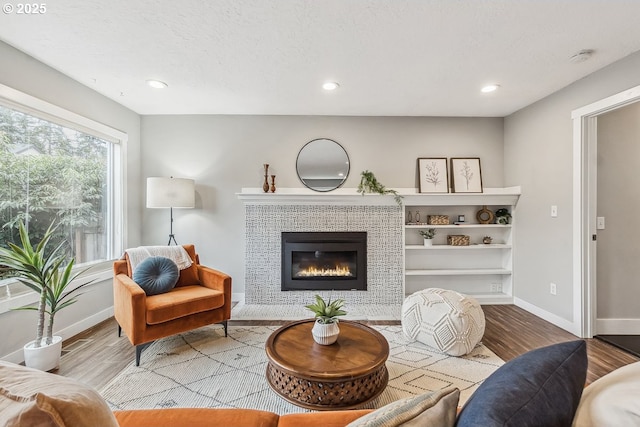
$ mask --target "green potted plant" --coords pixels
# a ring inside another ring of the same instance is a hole
[[[393,194],[395,202],[401,207],[403,196],[399,194],[396,190],[391,189],[387,189],[383,184],[378,181],[373,172],[366,170],[361,173],[361,180],[357,188],[358,193],[363,195],[366,193],[377,193],[383,195]]]
[[[430,228],[423,230],[419,230],[420,235],[423,237],[424,241],[424,246],[432,246],[432,239],[435,237],[436,231],[434,228]]]
[[[76,302],[79,290],[92,282],[86,282],[71,290],[67,290],[70,284],[85,270],[73,273],[74,259],[68,261],[62,252],[63,242],[51,251],[47,252],[47,246],[51,239],[55,229],[52,224],[47,230],[41,241],[34,247],[30,242],[26,228],[22,222],[19,225],[19,231],[21,246],[9,243],[7,248],[0,248],[0,268],[7,271],[21,283],[39,294],[39,301],[37,307],[31,306],[20,307],[15,310],[33,310],[38,312],[38,320],[35,340],[31,341],[24,346],[25,365],[45,371],[51,370],[59,366],[62,344],[62,337],[53,335],[54,316],[62,309]],[[45,330],[45,324],[48,315],[48,323]]]
[[[315,314],[315,322],[312,331],[313,338],[318,344],[325,345],[329,345],[335,343],[339,334],[338,317],[348,314],[342,308],[345,302],[343,299],[337,299],[332,302],[330,298],[327,303],[320,295],[315,295],[316,303],[304,306]]]
[[[501,208],[497,210],[496,209],[495,216],[498,224],[502,224],[504,225],[509,224],[512,216],[506,208]]]

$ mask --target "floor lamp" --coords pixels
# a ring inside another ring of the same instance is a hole
[[[195,208],[195,182],[191,179],[167,177],[147,177],[147,195],[146,204],[147,208],[170,208],[170,232],[168,246],[172,243],[177,244],[173,231],[173,208]]]

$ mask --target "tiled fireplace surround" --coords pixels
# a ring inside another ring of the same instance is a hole
[[[371,206],[367,205],[299,204],[290,204],[283,200],[283,203],[245,204],[245,304],[298,305],[309,304],[317,292],[325,297],[344,298],[351,305],[400,305],[403,300],[402,280],[403,276],[402,265],[403,250],[402,235],[402,218],[396,205]],[[368,282],[366,291],[315,292],[311,291],[281,291],[281,235],[283,231],[297,232],[306,231],[310,232],[323,231],[367,231],[367,272]]]

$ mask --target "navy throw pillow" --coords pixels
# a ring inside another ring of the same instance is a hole
[[[170,259],[165,257],[156,256],[147,258],[138,265],[133,273],[132,279],[144,290],[147,296],[155,295],[167,292],[173,288],[179,279],[179,270],[176,264]]]
[[[456,427],[482,426],[487,427],[506,426],[519,427],[570,427],[582,394],[586,379],[587,365],[586,343],[581,339],[532,350],[506,363],[487,378],[473,394],[463,407],[456,421]]]

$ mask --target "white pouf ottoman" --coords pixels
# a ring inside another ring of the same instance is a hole
[[[479,343],[483,336],[485,328],[485,317],[479,302],[471,297],[454,291],[436,288],[429,288],[417,292],[407,297],[402,306],[402,327],[404,335],[411,340],[415,340],[452,356],[460,356],[468,353]]]

